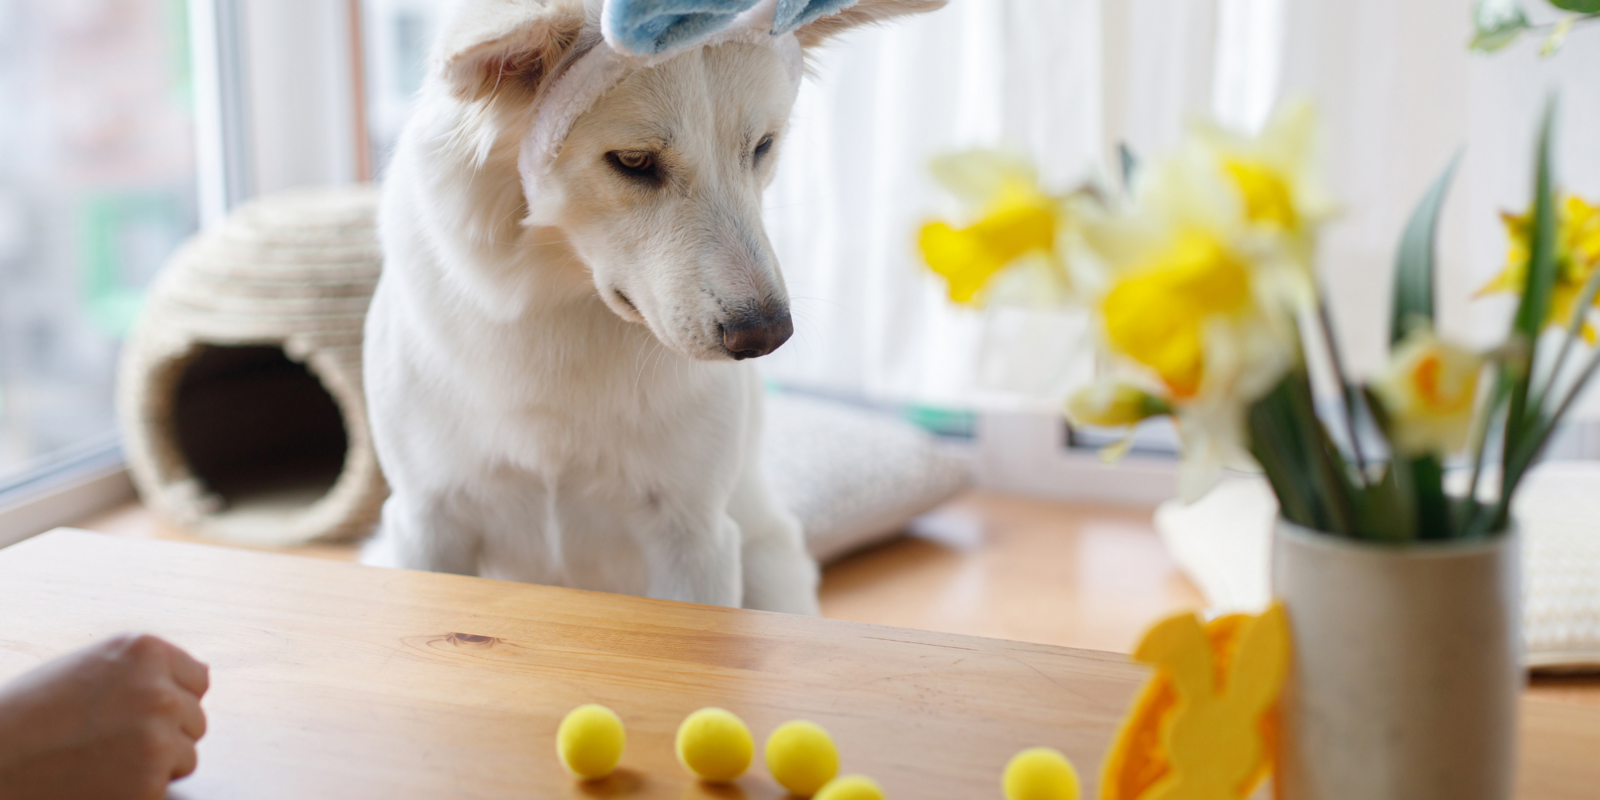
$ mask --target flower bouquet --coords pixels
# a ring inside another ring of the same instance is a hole
[[[1545,118],[1535,159],[1532,203],[1522,215],[1504,215],[1511,242],[1507,265],[1483,292],[1514,292],[1519,298],[1502,344],[1482,352],[1440,337],[1435,326],[1435,235],[1454,165],[1448,166],[1417,206],[1398,245],[1389,325],[1390,359],[1382,373],[1360,381],[1348,374],[1314,266],[1318,233],[1336,210],[1317,173],[1315,114],[1304,103],[1286,106],[1254,137],[1198,123],[1172,155],[1142,167],[1123,153],[1124,198],[1093,186],[1055,196],[1041,187],[1024,161],[990,153],[951,157],[935,164],[935,176],[978,209],[964,228],[937,221],[921,230],[920,250],[958,303],[1040,299],[1088,311],[1098,356],[1098,378],[1068,399],[1066,412],[1076,424],[1128,428],[1151,417],[1172,417],[1182,445],[1181,493],[1194,500],[1231,467],[1263,473],[1281,505],[1274,555],[1274,588],[1290,614],[1297,657],[1286,695],[1280,779],[1286,797],[1509,798],[1519,654],[1516,559],[1510,507],[1517,487],[1600,364],[1591,318],[1600,282],[1600,210],[1576,197],[1557,195],[1550,174],[1550,113]]]

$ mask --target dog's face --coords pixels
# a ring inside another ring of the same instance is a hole
[[[705,360],[742,359],[763,356],[783,345],[793,331],[784,280],[762,223],[762,192],[771,179],[795,91],[781,58],[773,49],[745,44],[727,44],[690,51],[659,66],[636,73],[610,91],[575,124],[542,190],[562,198],[554,216],[590,269],[599,296],[618,316],[647,325],[662,343],[685,356]]]
[[[530,225],[559,227],[589,269],[598,295],[621,318],[646,325],[663,344],[688,357],[706,360],[744,359],[768,354],[785,342],[793,331],[784,281],[761,220],[761,192],[770,181],[796,89],[781,55],[773,49],[744,43],[692,49],[662,64],[636,72],[611,89],[573,125],[554,164],[536,187],[522,186]],[[435,74],[444,90],[461,103],[461,140],[472,147],[479,167],[511,166],[496,153],[516,154],[514,143],[500,139],[501,131],[523,132],[508,120],[524,120],[567,58],[587,38],[590,44],[602,0],[464,0],[458,4],[434,50]],[[805,51],[850,28],[940,8],[947,0],[858,0],[848,8],[812,20],[794,33]]]

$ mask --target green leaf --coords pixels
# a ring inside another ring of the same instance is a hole
[[[1362,530],[1372,537],[1402,541],[1415,540],[1418,536],[1418,503],[1414,484],[1414,472],[1397,464],[1400,459],[1394,458],[1385,468],[1382,480],[1369,491],[1377,497],[1363,511],[1363,517],[1375,518],[1386,516],[1382,519],[1374,519],[1364,524]],[[1374,423],[1387,442],[1392,442],[1394,438],[1393,421],[1381,399],[1375,395],[1370,386],[1362,386],[1362,392]],[[1384,499],[1385,493],[1393,496]]]
[[[1600,13],[1600,0],[1549,0],[1552,6],[1565,10],[1585,14]]]
[[[1478,0],[1473,13],[1473,19],[1475,32],[1470,44],[1470,49],[1481,52],[1494,52],[1514,42],[1530,25],[1524,10],[1516,0]]]
[[[1431,325],[1434,318],[1434,281],[1435,245],[1439,216],[1443,201],[1460,159],[1459,152],[1426,193],[1414,211],[1402,235],[1397,251],[1390,337],[1391,345],[1398,344],[1419,321]]]
[[[1524,455],[1524,443],[1537,436],[1544,423],[1542,410],[1536,407],[1530,410],[1528,403],[1539,336],[1549,316],[1557,268],[1555,253],[1557,211],[1550,171],[1550,154],[1555,102],[1553,97],[1547,104],[1540,130],[1535,171],[1534,208],[1527,275],[1512,327],[1511,337],[1526,344],[1524,352],[1518,356],[1517,369],[1509,370],[1513,380],[1505,431],[1502,480],[1501,519],[1510,501],[1510,493],[1533,458],[1519,464]]]
[[[1359,530],[1363,538],[1393,542],[1404,542],[1415,538],[1414,522],[1415,518],[1415,498],[1399,480],[1399,472],[1390,465],[1385,465],[1381,479],[1365,488],[1358,497]]]
[[[1415,500],[1416,526],[1416,537],[1425,540],[1448,539],[1451,534],[1451,511],[1443,487],[1443,468],[1438,458],[1431,456],[1416,458],[1396,458],[1394,464],[1395,470],[1405,472]]]
[[[1138,166],[1137,158],[1125,142],[1119,142],[1118,149],[1122,181],[1125,192],[1131,190]]]
[[[1317,413],[1313,392],[1308,374],[1303,368],[1291,371],[1290,375],[1293,379],[1290,385],[1294,421],[1301,427],[1301,435],[1310,456],[1311,473],[1320,503],[1328,518],[1328,530],[1354,537],[1359,536],[1358,515],[1355,510],[1353,497],[1357,491],[1351,480],[1351,471],[1342,454]]]
[[[1307,458],[1297,427],[1293,424],[1289,385],[1291,378],[1286,376],[1273,390],[1249,407],[1247,414],[1251,453],[1258,461],[1278,500],[1282,516],[1289,521],[1312,530],[1325,530],[1326,526],[1320,514],[1310,477],[1306,472]]]

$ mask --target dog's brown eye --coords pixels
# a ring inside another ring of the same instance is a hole
[[[654,154],[646,151],[615,151],[607,154],[607,159],[617,170],[630,177],[654,179],[658,178],[657,162]]]
[[[755,160],[759,161],[770,151],[774,141],[774,136],[770,134],[762,139],[756,147],[753,153]]]

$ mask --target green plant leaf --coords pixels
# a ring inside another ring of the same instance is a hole
[[[1303,433],[1312,457],[1311,466],[1332,530],[1353,537],[1360,537],[1359,516],[1355,507],[1355,499],[1358,489],[1352,482],[1352,470],[1318,415],[1309,376],[1304,370],[1295,370],[1297,380],[1293,383],[1296,418],[1303,428]]]
[[[1250,406],[1247,412],[1250,451],[1259,463],[1278,500],[1282,516],[1289,521],[1312,530],[1326,530],[1307,468],[1308,461],[1298,428],[1293,422],[1293,412],[1289,385],[1292,378],[1286,375],[1273,390]]]
[[[1497,523],[1504,521],[1512,493],[1524,470],[1538,454],[1525,453],[1525,443],[1538,436],[1544,422],[1542,408],[1528,408],[1528,403],[1539,336],[1549,315],[1557,268],[1555,245],[1557,213],[1550,167],[1550,155],[1555,103],[1553,96],[1546,106],[1539,135],[1535,170],[1534,207],[1527,275],[1512,327],[1511,337],[1526,344],[1515,365],[1506,365],[1512,380],[1509,411],[1505,423],[1501,500]]]
[[[1396,458],[1393,466],[1396,471],[1405,472],[1415,500],[1416,528],[1416,538],[1426,540],[1446,539],[1451,536],[1451,512],[1443,487],[1443,468],[1438,458],[1431,456],[1417,458]]]
[[[1381,479],[1363,489],[1358,497],[1359,530],[1363,538],[1392,542],[1402,542],[1414,539],[1415,497],[1400,483],[1399,472],[1391,465],[1384,466]]]
[[[1569,11],[1586,14],[1595,13],[1600,13],[1600,0],[1548,0],[1552,5],[1558,8]]]
[[[1439,216],[1444,199],[1460,159],[1459,152],[1435,181],[1415,209],[1403,233],[1397,250],[1390,337],[1391,345],[1398,344],[1418,321],[1432,324],[1434,317],[1434,278],[1435,246]]]
[[[1418,538],[1418,502],[1413,471],[1396,464],[1401,459],[1393,458],[1385,468],[1381,481],[1369,490],[1379,498],[1362,511],[1365,516],[1377,518],[1387,513],[1390,518],[1373,520],[1364,524],[1362,530],[1374,538],[1408,541]],[[1388,443],[1394,440],[1393,421],[1381,399],[1374,394],[1370,386],[1362,386],[1361,390],[1375,425]],[[1392,494],[1392,498],[1382,499],[1384,493]]]
[[[1138,159],[1125,142],[1119,142],[1118,147],[1121,174],[1124,192],[1130,192],[1138,167]]]
[[[1502,49],[1516,40],[1531,26],[1521,4],[1514,0],[1478,0],[1473,10],[1474,36],[1469,45],[1472,50],[1489,53]]]

